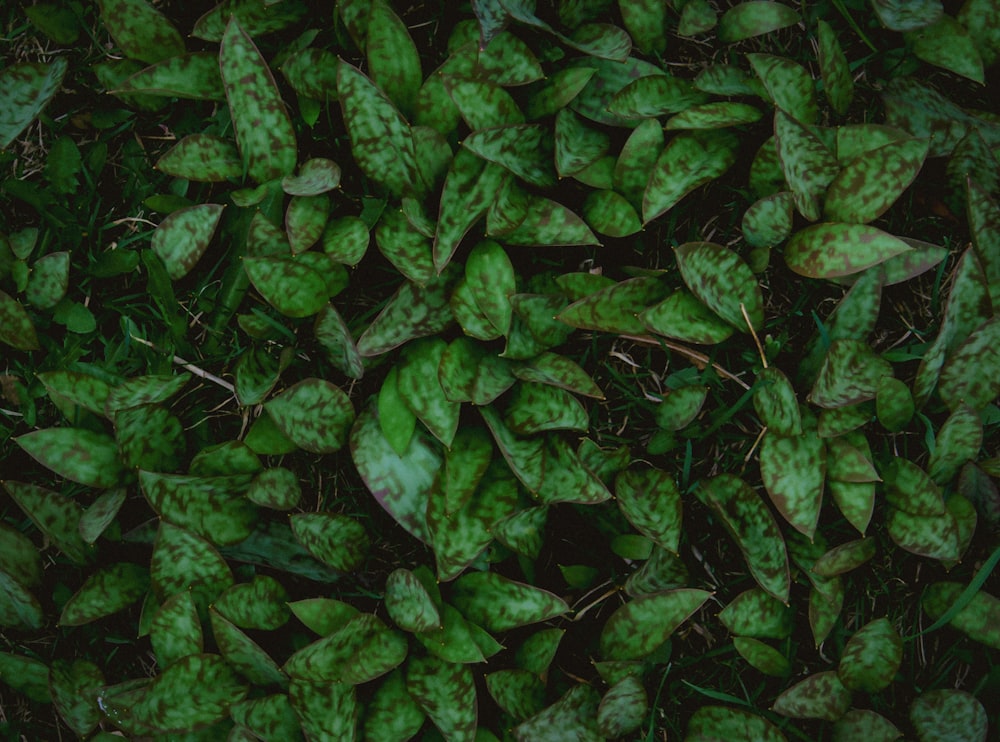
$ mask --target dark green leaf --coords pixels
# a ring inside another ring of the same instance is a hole
[[[146,568],[130,563],[118,563],[100,570],[89,576],[86,581],[64,606],[59,621],[62,626],[76,626],[86,624],[115,613],[134,603],[145,594],[149,586],[149,573]]]
[[[919,739],[946,742],[985,742],[988,738],[988,715],[982,704],[971,694],[965,691],[952,689],[926,691],[916,698],[911,705],[909,714],[910,720],[917,732]]]
[[[1,483],[10,496],[43,534],[72,560],[81,564],[90,560],[94,552],[93,547],[82,540],[78,527],[82,510],[76,502],[60,494],[29,483],[6,480]]]
[[[152,64],[164,59],[184,54],[185,50],[183,38],[165,15],[143,0],[99,0],[99,7],[103,24],[126,56]]]
[[[562,599],[550,592],[488,572],[471,572],[460,577],[453,585],[451,595],[453,603],[468,619],[490,631],[499,632],[547,620],[567,612],[570,608]]]
[[[406,689],[446,739],[455,740],[474,740],[478,715],[475,682],[472,672],[466,665],[447,662],[431,655],[426,657],[414,657],[409,660],[406,675]]]
[[[718,34],[720,40],[726,43],[732,43],[767,33],[796,24],[800,19],[799,14],[792,8],[777,2],[756,1],[752,2],[741,2],[727,10],[719,21]]]
[[[903,640],[887,618],[880,618],[867,623],[851,637],[843,651],[837,672],[844,686],[849,689],[875,693],[885,688],[891,684],[903,658]]]
[[[608,619],[601,634],[601,653],[606,659],[619,660],[640,659],[648,655],[667,640],[677,627],[698,610],[712,594],[706,591],[694,589],[678,589],[639,597],[618,608]]]
[[[675,256],[684,281],[693,294],[721,318],[738,329],[747,330],[747,316],[754,329],[763,327],[763,300],[756,280],[746,263],[735,253],[724,246],[708,242],[684,243],[675,249]]]
[[[785,691],[775,701],[771,709],[776,713],[793,718],[812,718],[836,721],[847,712],[851,704],[851,692],[843,685],[835,671],[814,673]]]
[[[735,163],[737,140],[730,132],[709,130],[700,131],[682,132],[672,139],[657,160],[644,193],[642,212],[643,222],[649,222],[671,209],[686,195],[695,189],[719,177]]]
[[[248,691],[221,657],[210,654],[196,654],[180,659],[156,677],[145,694],[132,710],[135,720],[164,733],[183,733],[220,721],[228,716],[230,705],[242,700]]]
[[[275,421],[282,432],[303,449],[315,453],[329,453],[339,450],[347,441],[350,428],[355,416],[353,405],[348,397],[339,387],[323,379],[311,378],[299,382],[265,404],[265,408]]]

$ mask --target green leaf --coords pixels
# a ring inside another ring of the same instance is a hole
[[[608,190],[599,190],[591,193],[584,204],[583,211],[584,218],[594,230],[601,234],[613,237],[624,237],[639,232],[642,228],[642,223],[638,214],[626,198],[614,191]]]
[[[957,19],[965,28],[971,36],[985,66],[990,67],[995,63],[1000,53],[1000,38],[998,38],[997,9],[990,1],[972,0],[963,4],[957,15]]]
[[[963,25],[950,16],[943,14],[932,24],[906,34],[906,40],[911,46],[914,55],[928,63],[967,78],[981,85],[985,83],[983,62],[976,47],[973,38]]]
[[[951,619],[949,624],[976,641],[993,648],[1000,648],[1000,600],[980,589]],[[963,594],[966,586],[956,582],[937,582],[929,586],[922,597],[921,602],[924,611],[935,621],[949,612]]]
[[[940,486],[950,482],[963,464],[976,458],[982,445],[984,436],[983,423],[978,413],[968,406],[960,406],[952,412],[938,431],[934,447],[928,465],[928,472],[932,480]]]
[[[68,288],[70,267],[70,253],[65,251],[60,251],[47,254],[35,261],[32,267],[25,293],[27,299],[35,308],[43,310],[54,308],[65,296]]]
[[[183,138],[156,162],[155,168],[165,174],[194,181],[219,182],[239,178],[243,172],[243,167],[238,150],[234,143],[228,140],[205,134],[193,134]]]
[[[150,639],[157,662],[161,668],[166,668],[181,658],[203,652],[204,638],[197,607],[194,601],[193,592],[189,590],[182,590],[166,600],[156,612],[152,619],[150,629]]]
[[[225,207],[220,204],[200,204],[173,212],[155,229],[151,242],[151,247],[162,260],[171,279],[176,280],[182,278],[192,270],[207,248],[213,237]]]
[[[579,172],[608,153],[610,146],[610,139],[608,135],[585,125],[577,114],[565,108],[556,114],[554,141],[556,171],[560,177],[566,177]]]
[[[433,599],[418,576],[409,570],[399,567],[386,578],[384,599],[387,612],[396,624],[405,631],[416,632],[432,630],[440,627],[442,623],[440,613]]]
[[[232,545],[244,540],[249,536],[258,518],[258,509],[243,497],[247,480],[241,476],[215,476],[209,477],[163,474],[141,471],[139,477],[142,490],[152,507],[163,519],[205,538],[217,545]]]
[[[512,245],[535,246],[584,245],[599,245],[600,243],[587,225],[575,212],[564,206],[549,199],[526,194],[524,205],[524,216],[513,229],[495,230],[488,225],[487,234],[502,237],[503,242]]]
[[[690,192],[722,175],[735,163],[738,140],[731,133],[724,131],[696,131],[682,132],[672,139],[657,160],[644,193],[642,209],[643,221],[647,223],[668,211]]]
[[[0,676],[6,684],[25,695],[29,699],[42,703],[49,703],[51,699],[48,683],[49,668],[38,660],[15,654],[0,652]]]
[[[154,591],[162,601],[184,590],[191,590],[200,614],[204,614],[209,604],[215,600],[222,591],[233,584],[233,576],[226,562],[210,542],[186,530],[161,520],[154,545],[150,568],[151,583]]]
[[[23,435],[13,440],[26,452],[43,466],[68,479],[92,487],[106,488],[118,484],[125,474],[116,443],[110,436],[79,428],[48,428]]]
[[[514,268],[507,254],[499,244],[491,240],[487,240],[475,245],[467,259],[465,269],[466,282],[478,307],[498,332],[505,336],[509,331],[513,311],[510,300],[516,289]]]
[[[847,712],[851,704],[851,692],[843,685],[836,671],[827,671],[813,674],[786,690],[777,698],[772,706],[774,712],[791,718],[822,719],[834,722]]]
[[[847,643],[843,651],[837,671],[839,678],[847,689],[875,693],[887,687],[891,684],[903,659],[903,640],[887,618],[879,618],[868,623],[856,632]]]
[[[112,415],[119,410],[149,404],[164,402],[179,392],[191,377],[187,372],[176,375],[152,375],[133,377],[111,389],[105,403],[105,414]]]
[[[314,332],[316,339],[327,352],[327,357],[336,368],[352,379],[360,379],[364,373],[364,363],[356,344],[344,319],[332,304],[329,304],[318,313],[314,326]]]
[[[440,273],[450,260],[462,239],[477,220],[481,218],[492,203],[507,172],[497,163],[488,163],[465,148],[460,148],[451,162],[443,187],[433,248],[433,259],[435,270]]]
[[[812,539],[817,526],[822,500],[826,470],[826,451],[822,440],[816,433],[810,432],[795,436],[787,437],[768,431],[764,436],[760,451],[760,468],[762,480],[772,502],[781,515],[797,530]]]
[[[145,695],[132,707],[132,714],[135,720],[162,733],[183,733],[220,721],[228,716],[230,705],[240,701],[247,695],[248,689],[236,676],[234,672],[220,656],[211,654],[195,654],[183,658],[161,672],[153,681]]]
[[[348,516],[334,513],[318,512],[316,513],[299,513],[291,516],[290,522],[295,537],[316,558],[340,571],[349,572],[359,567],[365,558],[370,544],[368,536],[363,526]]]
[[[756,2],[741,2],[727,10],[719,21],[718,32],[719,40],[725,43],[732,43],[794,25],[800,21],[800,16],[794,9],[777,2],[754,1]]]
[[[243,265],[250,280],[266,301],[278,311],[288,317],[299,318],[315,315],[326,305],[331,293],[328,288],[326,277],[308,261],[286,256],[244,257]]]
[[[133,74],[122,82],[117,90],[110,91],[115,94],[123,93],[170,96],[184,99],[221,101],[226,98],[220,72],[218,55],[208,52],[197,52],[167,58]]]
[[[661,335],[699,344],[717,344],[727,339],[734,331],[733,326],[721,319],[700,300],[686,291],[680,290],[675,292],[662,301],[640,312],[639,319],[649,331]]]
[[[618,738],[635,731],[644,721],[649,710],[648,698],[642,682],[637,676],[630,675],[615,683],[602,698],[597,711],[597,725],[602,736],[610,738]]]
[[[231,716],[238,725],[246,728],[262,739],[280,739],[297,742],[301,739],[302,727],[291,705],[287,694],[275,694],[233,704],[230,709]]]
[[[333,52],[323,49],[308,47],[292,54],[279,66],[282,74],[300,98],[300,103],[303,98],[323,102],[331,101],[337,98],[337,71],[339,60]]]
[[[322,194],[335,189],[339,186],[341,178],[341,168],[331,160],[323,158],[313,158],[303,163],[299,170],[298,175],[287,175],[282,180],[282,190],[287,194],[293,196],[313,196]]]
[[[842,116],[847,112],[854,95],[854,82],[848,62],[837,37],[836,33],[826,21],[820,19],[817,24],[818,48],[818,58],[824,93],[831,107],[837,114]]]
[[[928,157],[938,157],[950,154],[956,145],[967,133],[969,126],[978,122],[945,96],[913,78],[901,77],[893,80],[884,88],[883,95],[886,124],[904,129],[914,136],[932,140]]]
[[[867,223],[881,216],[903,193],[915,179],[921,168],[928,151],[929,141],[917,139],[909,139],[889,143],[884,146],[860,155],[845,166],[829,185],[824,206],[824,214],[827,219],[838,222]]]
[[[687,80],[666,75],[660,69],[655,72],[642,76],[629,82],[614,93],[607,105],[608,112],[626,121],[657,117],[668,114],[676,114],[708,101],[708,96],[698,90]],[[640,72],[647,72],[640,67]]]
[[[331,453],[337,451],[347,442],[350,428],[355,416],[354,408],[349,398],[339,387],[323,379],[308,378],[290,387],[265,404],[265,408],[285,435],[301,448],[312,453]]]
[[[211,42],[217,42],[222,39],[227,23],[232,17],[236,17],[249,35],[257,37],[281,30],[302,19],[308,12],[308,6],[299,0],[286,0],[281,4],[260,0],[225,0],[198,18],[194,25],[192,36]]]
[[[627,603],[615,610],[604,625],[600,640],[602,657],[612,660],[642,659],[666,641],[675,630],[704,604],[712,594],[706,591],[694,589],[678,589],[642,596]]]
[[[783,602],[787,601],[790,582],[785,544],[777,524],[758,494],[740,479],[732,475],[724,474],[702,482],[699,491],[706,501],[717,513],[726,529],[736,541],[755,579],[764,590]]]
[[[833,725],[833,742],[848,742],[852,740],[864,739],[873,742],[894,742],[902,737],[902,733],[888,720],[876,712],[862,709],[851,709]]]
[[[744,310],[755,330],[763,327],[763,300],[758,283],[746,263],[734,252],[724,246],[708,242],[690,242],[675,248],[675,255],[683,280],[694,295],[726,322],[741,330],[748,330]]]
[[[696,36],[709,32],[717,25],[718,19],[716,11],[707,0],[696,0],[685,3],[681,12],[681,17],[678,27],[678,35],[687,37]]]
[[[545,686],[537,674],[521,669],[504,669],[485,675],[486,687],[492,698],[502,710],[519,721],[529,718],[543,709],[545,705]]]
[[[323,233],[330,211],[331,206],[329,198],[324,194],[303,196],[296,195],[291,198],[285,216],[285,224],[288,241],[293,254],[303,253],[319,241]]]
[[[99,0],[98,4],[103,24],[126,56],[152,64],[168,58],[184,54],[185,50],[183,38],[166,16],[143,0]]]
[[[464,148],[484,159],[502,166],[530,184],[542,187],[550,187],[556,185],[556,177],[551,165],[554,144],[546,127],[530,124],[517,125],[499,126],[475,131],[462,142]]]
[[[327,636],[300,649],[291,656],[282,668],[285,673],[294,679],[328,682],[346,683],[355,685],[370,681],[390,671],[400,664],[406,656],[407,646],[405,639],[398,633],[390,629],[372,614],[360,614]]]
[[[554,386],[521,381],[516,388],[507,407],[506,423],[515,434],[524,435],[557,429],[586,431],[589,426],[589,417],[583,405],[566,390]]]
[[[442,608],[442,618],[441,625],[429,631],[419,633],[414,636],[430,653],[448,662],[471,664],[483,662],[486,655],[493,655],[500,651],[503,647],[479,627],[465,620],[459,612],[450,605],[444,604]],[[484,643],[491,645],[484,651]]]
[[[294,129],[269,68],[254,43],[235,17],[227,23],[220,49],[220,69],[231,114],[236,138],[246,173],[259,184],[288,175],[294,170],[297,160],[297,148]]]
[[[914,700],[910,707],[909,718],[917,732],[918,738],[943,742],[985,742],[988,738],[988,715],[982,704],[971,694],[962,690],[944,689],[924,692]]]
[[[866,343],[856,340],[841,339],[833,341],[828,351],[818,378],[807,398],[811,403],[824,408],[844,407],[875,398],[881,378],[891,375],[892,369],[889,363],[876,355]]]
[[[631,524],[640,532],[668,551],[677,553],[681,533],[682,503],[680,492],[672,476],[661,470],[648,467],[629,469],[618,474],[615,480],[615,495],[620,509]]]
[[[905,458],[894,458],[882,471],[885,484],[885,493],[887,502],[894,507],[916,515],[944,515],[945,507],[942,492],[938,485],[917,465]]]
[[[16,349],[26,351],[39,349],[40,347],[35,329],[31,319],[20,303],[0,289],[0,341]]]
[[[1000,394],[1000,316],[996,316],[977,327],[951,356],[942,369],[939,385],[939,391],[943,399],[953,411],[964,404],[975,410],[983,409]]]
[[[418,91],[423,79],[418,51],[405,25],[385,0],[373,0],[368,21],[368,31],[365,47],[369,72],[373,81],[396,105],[403,114],[409,116],[414,110]]]
[[[817,220],[821,214],[816,200],[840,171],[838,162],[828,148],[811,130],[780,109],[774,113],[775,147],[780,168],[794,197],[796,206],[800,213],[811,221]]]
[[[42,606],[36,597],[26,588],[5,572],[0,570],[0,626],[38,630],[43,627],[45,620],[44,612]]]
[[[406,682],[402,670],[396,670],[387,676],[375,692],[374,696],[367,705],[364,720],[364,739],[374,742],[403,742],[412,738],[420,730],[425,720],[424,712],[407,690]]]
[[[212,606],[209,610],[213,636],[221,654],[232,667],[254,685],[265,686],[274,684],[285,685],[287,681],[273,659],[252,639],[235,625],[224,617]]]
[[[534,120],[558,113],[561,109],[570,104],[573,100],[587,85],[596,72],[596,68],[590,67],[567,67],[556,71],[548,77],[542,85],[528,100],[525,110],[525,114],[528,120]]]
[[[34,587],[40,584],[42,576],[41,556],[32,541],[22,533],[5,522],[0,522],[0,570],[4,571],[12,578],[26,587]]]
[[[544,621],[566,613],[570,608],[562,599],[550,592],[522,583],[510,580],[492,572],[472,572],[464,575],[453,583],[451,595],[453,604],[471,621],[492,632],[500,632]]]
[[[763,369],[758,373],[753,402],[758,415],[770,432],[778,436],[797,436],[802,433],[801,416],[795,391],[787,377],[780,369],[772,366]]]
[[[398,454],[382,433],[377,416],[370,407],[358,415],[350,435],[351,454],[355,466],[369,490],[382,507],[405,529],[422,541],[429,542],[430,536],[426,522],[427,504],[431,488],[442,465],[442,457],[436,444],[422,431],[415,432],[403,454]]]
[[[741,593],[726,606],[719,614],[719,620],[733,635],[759,638],[786,639],[792,632],[795,613],[790,607],[760,588],[752,588]]]
[[[847,542],[831,549],[816,560],[811,569],[815,574],[825,577],[831,577],[848,572],[860,566],[868,561],[875,555],[876,549],[875,542],[870,538],[864,538],[858,540]]]
[[[955,517],[949,512],[938,515],[918,515],[903,510],[891,509],[888,514],[887,527],[890,538],[901,548],[912,553],[944,561],[956,560],[960,557],[958,532]]]
[[[739,654],[754,668],[765,674],[777,677],[787,677],[792,670],[788,659],[777,650],[765,643],[750,637],[736,636],[733,640],[734,646]]]
[[[879,421],[889,432],[900,432],[908,425],[915,411],[914,403],[908,386],[903,382],[892,377],[884,376],[879,381],[876,394],[876,408]]]
[[[356,68],[341,60],[338,67],[337,84],[344,120],[351,142],[351,150],[356,163],[367,176],[383,184],[396,196],[423,194],[426,187],[421,178],[416,158],[414,140],[408,123],[389,99],[373,82]]]
[[[407,405],[434,436],[446,446],[450,446],[457,430],[460,405],[448,399],[438,377],[438,369],[448,346],[442,338],[430,338],[413,343],[404,350],[397,381],[399,394]]]
[[[313,682],[306,678],[295,678],[291,680],[289,687],[289,698],[296,715],[301,722],[301,730],[306,738],[312,740],[343,740],[353,742],[356,738],[356,729],[360,712],[354,686],[346,683],[338,682]]]
[[[533,559],[537,557],[544,543],[545,526],[548,514],[548,507],[540,506],[523,510],[500,520],[493,524],[492,531],[497,541],[520,554],[527,556]]]
[[[783,191],[758,200],[744,213],[742,220],[742,231],[745,239],[752,247],[772,247],[786,240],[792,232],[794,199],[790,192]]]
[[[356,342],[362,358],[380,355],[411,340],[440,332],[452,322],[453,316],[449,306],[450,288],[454,276],[453,272],[446,271],[423,287],[410,282],[404,282]]]
[[[72,730],[82,737],[86,736],[96,728],[101,719],[101,713],[97,700],[99,691],[105,684],[105,678],[99,667],[88,660],[77,659],[72,662],[57,659],[53,662],[49,672],[49,685],[53,704],[61,717]]]
[[[666,33],[666,27],[667,11],[664,5],[654,0],[627,0],[619,3],[619,8],[625,28],[631,36],[636,46],[643,54],[648,56],[654,52],[661,54],[665,51],[667,42]]]
[[[451,740],[471,741],[475,738],[478,714],[475,683],[472,671],[465,665],[445,661],[432,655],[424,657],[412,657],[408,663],[406,674],[406,690],[423,710],[446,739]]]
[[[785,742],[786,738],[779,729],[763,718],[743,709],[719,706],[702,706],[689,719],[685,741],[690,742],[706,742],[723,739],[753,739],[762,742]]]
[[[299,503],[302,493],[298,478],[293,471],[281,467],[267,469],[256,476],[246,493],[247,499],[259,505],[279,510],[288,510],[293,508]]]
[[[603,739],[597,728],[596,716],[599,705],[599,695],[590,685],[578,684],[573,686],[557,701],[517,726],[514,731],[517,738],[537,742],[560,742],[568,737],[579,742],[597,742]]]
[[[644,276],[626,280],[595,292],[573,303],[556,316],[559,321],[576,328],[620,334],[643,335],[646,327],[636,316],[647,307],[663,299],[667,288],[655,277]]]
[[[11,65],[0,72],[0,82],[6,92],[4,102],[0,109],[0,149],[6,150],[41,112],[60,88],[64,76],[68,68],[68,63],[65,57],[59,57],[49,63],[40,63],[23,62]]]
[[[940,0],[873,0],[872,5],[879,19],[885,27],[891,30],[903,32],[916,30],[935,23],[943,14],[943,8]]]
[[[814,84],[812,76],[804,67],[788,58],[764,54],[748,54],[747,57],[754,71],[761,80],[768,95],[776,107],[793,118],[801,124],[810,125],[815,123],[818,115]]]
[[[258,574],[253,576],[250,582],[237,584],[226,590],[215,602],[213,608],[235,625],[245,629],[276,630],[285,624],[291,616],[287,605],[289,597],[284,587],[273,577]]]
[[[52,3],[39,3],[24,9],[25,14],[34,26],[56,43],[62,45],[70,45],[76,42],[79,37],[81,26],[80,20],[76,13],[71,8]]]
[[[78,187],[78,177],[84,168],[79,148],[72,138],[64,135],[55,140],[52,144],[47,157],[45,168],[45,174],[53,189],[56,193],[67,194],[74,193]]]
[[[125,562],[112,565],[92,574],[64,606],[58,624],[65,626],[79,626],[118,612],[139,600],[149,588],[149,571],[140,565]]]

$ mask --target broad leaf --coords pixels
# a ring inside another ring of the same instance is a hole
[[[11,65],[0,72],[0,83],[5,91],[4,102],[0,109],[0,149],[6,149],[24,131],[46,106],[59,89],[68,67],[68,61],[63,57],[57,57],[54,61],[47,63],[23,62]]]
[[[350,428],[355,416],[353,405],[347,395],[337,386],[323,379],[313,378],[304,380],[286,390],[265,404],[265,408],[285,435],[303,449],[315,453],[330,453],[338,450],[347,442]]]
[[[123,562],[102,569],[92,574],[64,606],[59,621],[62,626],[76,626],[86,624],[117,612],[139,600],[149,588],[149,573],[147,569],[133,563]]]
[[[454,604],[468,619],[490,631],[499,632],[547,620],[567,612],[570,608],[562,599],[550,592],[522,583],[511,580],[490,572],[471,572],[457,579],[452,588],[451,597]]]
[[[772,707],[773,711],[784,716],[795,718],[811,718],[835,721],[847,712],[851,704],[851,692],[842,684],[836,671],[814,673],[790,688],[777,697]]]
[[[691,242],[675,247],[675,256],[684,281],[693,294],[724,320],[738,329],[747,330],[747,316],[753,328],[757,329],[763,326],[763,302],[759,286],[748,266],[737,254],[724,246],[708,242]]]
[[[878,692],[891,684],[903,658],[903,640],[887,618],[881,618],[870,622],[857,631],[849,640],[843,651],[837,672],[845,687],[852,690],[860,690],[870,693]]]
[[[696,612],[712,594],[705,591],[693,589],[678,589],[636,598],[617,609],[608,619],[601,634],[601,652],[606,659],[619,660],[640,659],[649,654],[666,641],[679,625]]]
[[[928,140],[910,139],[893,142],[872,151],[865,152],[846,165],[830,183],[824,204],[824,216],[833,222],[866,223],[879,217],[900,198],[919,173],[928,151]]]
[[[175,280],[182,278],[192,270],[207,248],[213,237],[225,206],[218,204],[201,204],[173,212],[155,229],[151,242],[151,247],[163,261],[169,276]]]
[[[166,16],[144,0],[100,0],[98,4],[103,23],[117,44],[128,57],[150,63],[183,54],[185,50],[183,38]]]
[[[989,717],[983,705],[971,694],[965,691],[950,689],[926,691],[916,698],[911,705],[909,715],[910,720],[917,732],[919,739],[936,740],[943,742],[984,742],[988,739]]]
[[[726,43],[732,43],[767,33],[796,24],[800,19],[799,15],[793,8],[778,2],[755,1],[751,2],[741,2],[727,10],[719,21],[718,34],[720,40]]]
[[[644,193],[642,208],[643,222],[649,222],[671,209],[686,195],[695,189],[719,177],[733,165],[736,157],[737,140],[729,131],[700,131],[682,132],[672,139],[657,160]]]
[[[340,682],[354,685],[370,681],[390,671],[400,664],[406,656],[407,646],[403,636],[386,626],[372,614],[360,614],[331,634],[295,652],[282,667],[283,671],[292,678],[320,682]]]

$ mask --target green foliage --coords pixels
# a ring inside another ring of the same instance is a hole
[[[996,579],[1000,368],[1000,125],[989,89],[999,52],[996,3],[876,0],[827,3],[479,0],[451,9],[379,0],[341,0],[324,16],[302,1],[227,0],[196,19],[176,4],[103,0],[5,8],[12,59],[0,74],[0,477],[1,730],[13,737],[268,739],[897,739],[985,739],[1000,642]]]

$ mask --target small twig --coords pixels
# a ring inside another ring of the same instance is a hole
[[[768,430],[767,426],[764,426],[756,438],[751,448],[744,458],[744,464],[748,463],[752,457],[756,449],[759,445],[764,436]]]
[[[215,384],[225,389],[235,395],[235,389],[232,384],[217,376],[200,368],[178,356],[174,355],[172,359],[173,363],[180,366],[186,370],[199,377]],[[131,339],[158,352],[163,352],[152,343],[142,338],[130,335]]]
[[[650,336],[619,335],[624,339],[643,344],[657,347],[664,346],[686,357],[702,370],[709,365],[721,376],[735,382],[746,390],[752,388],[738,377],[716,363],[711,361],[706,355],[680,344],[664,339],[656,339]]]
[[[768,368],[768,364],[763,347],[753,326],[744,304],[741,301],[740,306],[741,312],[752,336],[758,350],[764,369]]]
[[[619,587],[615,586],[601,595],[576,613],[571,620],[576,621],[581,620],[585,613],[620,591]]]

